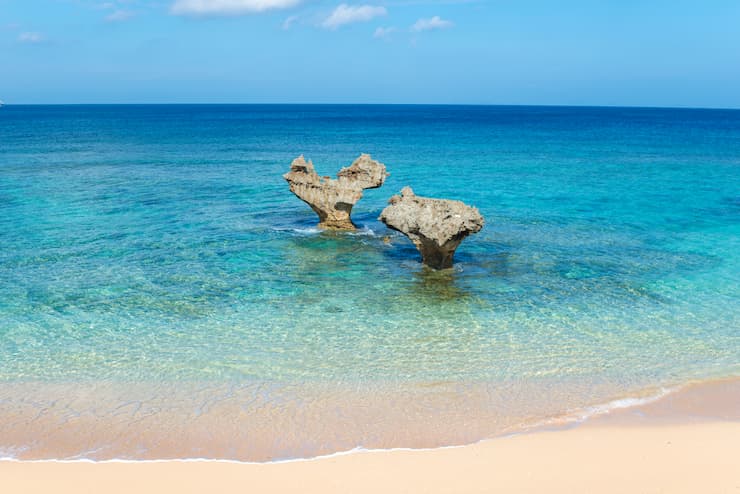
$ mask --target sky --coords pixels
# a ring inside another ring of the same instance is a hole
[[[0,100],[10,103],[397,103],[658,106],[740,108],[740,0],[457,0],[333,0],[0,0]]]

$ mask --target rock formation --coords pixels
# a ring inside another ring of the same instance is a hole
[[[459,201],[419,197],[415,195],[410,187],[404,187],[400,195],[394,195],[389,201],[389,205],[382,212],[379,219],[389,227],[406,235],[415,245],[422,255],[422,263],[434,269],[451,268],[455,251],[464,238],[481,230],[484,225],[484,220],[478,210]]]
[[[320,221],[319,226],[328,229],[352,230],[356,229],[350,218],[352,207],[362,197],[364,189],[377,188],[383,184],[388,175],[385,165],[374,160],[367,154],[362,154],[348,167],[342,168],[337,175],[337,180],[329,177],[320,177],[315,170],[311,161],[306,162],[302,154],[292,162],[290,171],[283,176],[290,185],[290,190],[299,198],[305,202],[318,214]]]

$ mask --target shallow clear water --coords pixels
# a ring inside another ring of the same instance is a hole
[[[25,418],[43,413],[52,428],[68,422],[70,390],[107,390],[71,409],[90,424],[115,422],[130,433],[142,412],[126,403],[150,401],[159,428],[186,423],[193,408],[216,399],[232,403],[202,429],[212,435],[225,419],[234,426],[219,450],[192,450],[198,438],[172,444],[171,451],[208,456],[267,459],[321,453],[361,445],[398,446],[466,441],[568,410],[666,385],[740,373],[740,111],[593,108],[381,106],[7,106],[0,109],[0,411],[8,416],[0,431],[0,450],[29,456],[92,456],[115,440],[101,434],[67,448],[29,445],[46,431]],[[417,194],[459,199],[478,207],[488,222],[482,232],[463,241],[451,273],[424,270],[411,243],[376,220],[388,197],[410,184]],[[281,176],[298,153],[312,159],[321,174],[329,175],[348,165],[362,151],[387,164],[391,175],[382,189],[368,190],[353,211],[359,232],[346,234],[317,231],[315,213],[291,194]],[[398,429],[414,422],[446,423],[447,432],[431,439],[438,427],[399,436]],[[153,447],[116,445],[107,456],[151,457]],[[253,445],[233,432],[252,428],[268,439]],[[280,402],[268,419],[255,420],[274,399]],[[162,403],[178,403],[164,420]],[[298,439],[289,429],[309,431]],[[193,399],[192,386],[206,394]]]

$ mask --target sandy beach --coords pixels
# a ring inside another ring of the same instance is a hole
[[[623,409],[576,426],[563,426],[541,431],[494,439],[467,446],[429,450],[400,450],[377,452],[358,452],[311,460],[264,464],[206,461],[120,462],[0,462],[0,474],[4,492],[21,493],[129,493],[273,492],[370,493],[385,492],[472,493],[494,492],[705,493],[730,493],[740,491],[740,462],[737,457],[740,440],[740,381],[732,380],[692,386],[647,405]]]

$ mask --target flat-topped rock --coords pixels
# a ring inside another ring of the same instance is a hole
[[[406,235],[414,244],[422,255],[422,263],[434,269],[443,269],[452,267],[454,253],[464,238],[473,233],[479,232],[484,227],[484,220],[477,208],[469,206],[460,201],[416,196],[410,187],[404,187],[399,195],[392,196],[387,207],[381,213],[379,219],[389,227]]]
[[[364,189],[379,188],[389,175],[384,164],[374,160],[367,154],[362,154],[348,167],[342,168],[335,179],[318,175],[311,161],[307,162],[302,154],[292,162],[290,171],[283,176],[290,185],[290,190],[299,198],[308,204],[319,216],[319,227],[330,229],[351,230],[357,229],[350,218],[352,208],[362,197]]]

